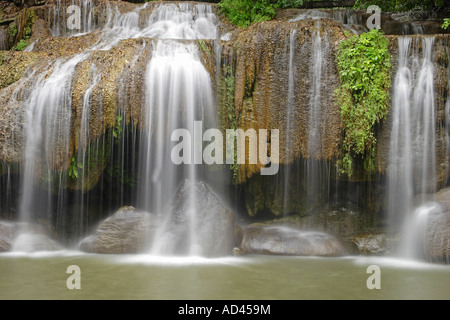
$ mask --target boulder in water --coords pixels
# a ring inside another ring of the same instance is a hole
[[[252,226],[245,229],[243,235],[243,240],[241,246],[242,251],[249,254],[287,255],[294,256],[341,256],[346,254],[346,251],[340,242],[334,237],[324,232],[310,231],[305,231],[283,226]]]
[[[164,217],[165,221],[159,233],[154,246],[154,252],[159,254],[182,255],[199,255],[207,257],[216,257],[220,256],[231,255],[233,249],[235,228],[234,221],[234,215],[211,190],[204,182],[184,180],[179,186],[173,199],[169,202],[164,211]]]
[[[80,250],[92,253],[115,254],[137,253],[144,252],[148,249],[156,228],[156,217],[149,213],[135,209],[134,207],[129,206],[120,208],[115,214],[105,220],[99,225],[94,234],[82,240],[79,246]]]
[[[35,233],[23,233],[16,238],[12,247],[12,251],[21,252],[25,252],[48,251],[57,251],[63,249],[58,243],[47,236],[43,234]]]
[[[381,233],[377,234],[370,233],[372,234],[365,234],[352,237],[349,238],[349,242],[356,247],[357,254],[368,255],[381,255],[385,254],[389,252],[388,245],[388,239],[386,235]]]
[[[38,251],[50,251],[61,250],[61,246],[56,241],[49,237],[49,235],[53,236],[55,235],[54,231],[50,225],[43,222],[34,224],[18,222],[0,221],[0,252],[13,251],[31,252]]]

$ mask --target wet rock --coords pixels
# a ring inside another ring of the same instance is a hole
[[[239,225],[235,225],[234,228],[234,247],[240,247],[241,244],[243,239],[243,229]]]
[[[434,199],[445,208],[446,208],[446,210],[450,212],[450,188],[445,188],[436,193]]]
[[[334,237],[324,232],[308,231],[304,231],[288,227],[281,226],[259,227],[249,227],[244,230],[244,236],[241,248],[242,251],[248,254],[288,255],[297,256],[341,256],[346,254],[346,251],[342,244]]]
[[[367,234],[353,237],[349,239],[351,243],[355,245],[357,250],[357,253],[363,255],[383,255],[389,252],[387,245],[388,242],[386,234]]]
[[[132,207],[122,207],[113,215],[100,223],[94,234],[82,240],[79,246],[80,250],[91,253],[114,254],[139,253],[148,250],[155,230],[156,220],[152,214],[138,210]]]
[[[230,255],[232,252],[235,232],[234,215],[211,190],[205,183],[185,180],[178,188],[174,198],[169,203],[163,211],[166,219],[165,223],[165,227],[161,236],[159,244],[154,244],[160,248],[160,253],[182,255],[194,254],[209,257],[214,257]]]
[[[61,250],[61,245],[54,240],[55,233],[53,228],[47,223],[24,223],[18,222],[0,221],[0,252],[11,251],[22,251],[26,252],[43,251],[50,251]]]
[[[16,232],[16,226],[15,224],[10,222],[0,221],[0,252],[5,252],[10,250],[13,244]]]
[[[58,243],[47,236],[43,234],[29,233],[23,233],[18,236],[15,240],[13,245],[10,251],[23,252],[50,251],[57,251],[63,249]]]
[[[50,30],[48,24],[45,20],[41,19],[37,19],[34,23],[32,29],[32,35],[30,39],[29,38],[29,43],[31,44],[36,41],[41,39],[45,39],[51,36]]]

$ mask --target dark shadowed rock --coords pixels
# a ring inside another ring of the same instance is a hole
[[[357,254],[368,255],[381,255],[385,254],[389,252],[388,245],[388,240],[386,234],[366,234],[352,237],[348,240],[357,248]]]
[[[346,250],[336,238],[324,232],[304,231],[292,228],[282,226],[258,227],[245,228],[241,248],[243,252],[250,254],[288,255],[295,256],[341,256],[346,254]]]
[[[94,234],[82,240],[79,247],[83,251],[93,253],[115,254],[136,253],[147,251],[154,233],[156,224],[156,219],[152,214],[138,210],[132,207],[123,207],[110,217],[101,223]]]
[[[156,251],[163,254],[170,254],[183,255],[194,254],[209,257],[213,257],[229,255],[232,253],[234,238],[234,217],[233,212],[224,205],[221,201],[210,189],[204,182],[192,182],[185,179],[178,188],[174,198],[169,203],[164,211],[166,221],[160,235],[158,243],[155,243]]]

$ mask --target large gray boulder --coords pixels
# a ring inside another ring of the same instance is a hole
[[[251,254],[283,255],[298,256],[341,256],[347,253],[343,246],[335,237],[323,232],[309,231],[305,231],[283,226],[252,226],[245,229],[243,233],[243,240],[240,248],[244,253]]]
[[[114,254],[139,253],[148,251],[157,225],[155,216],[149,213],[128,206],[120,208],[116,213],[102,222],[96,230],[95,234],[89,236],[81,241],[79,246],[80,250],[91,253]]]
[[[232,211],[224,205],[221,201],[204,182],[199,181],[193,182],[185,179],[179,186],[174,197],[168,204],[163,211],[163,218],[162,227],[155,240],[153,249],[155,253],[167,255],[198,255],[208,257],[215,257],[231,255],[234,242],[234,215]]]

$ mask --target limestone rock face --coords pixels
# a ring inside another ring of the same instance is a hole
[[[344,29],[341,24],[330,20],[325,20],[318,24],[310,19],[293,23],[276,21],[259,23],[251,26],[239,34],[236,41],[235,105],[238,116],[238,126],[245,130],[250,129],[280,129],[279,164],[290,164],[301,156],[306,159],[331,159],[337,154],[341,138],[341,125],[340,110],[335,103],[334,90],[340,85],[335,61],[337,44],[344,38]],[[255,165],[250,164],[240,165],[239,181],[243,182],[259,171],[262,166],[260,163]],[[315,131],[321,136],[316,138],[319,143],[309,144],[310,124],[318,122]],[[318,54],[319,47],[321,55],[320,60],[322,64],[319,75],[314,75],[313,67],[316,62],[313,54]],[[320,97],[314,93],[320,81]],[[317,114],[313,114],[314,110],[320,110]]]

